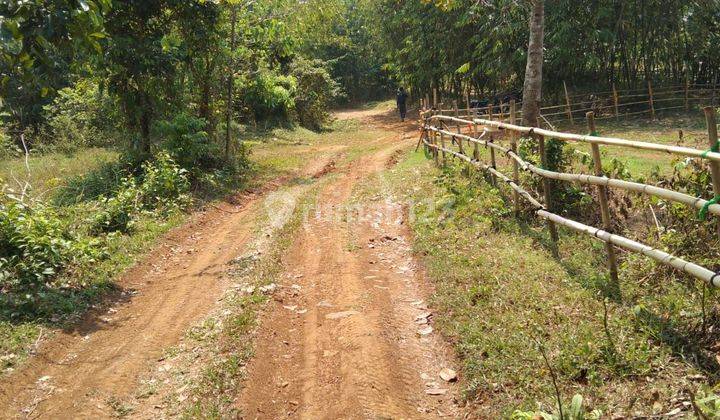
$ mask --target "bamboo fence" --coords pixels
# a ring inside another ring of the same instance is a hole
[[[574,124],[576,119],[581,120],[586,113],[592,111],[596,120],[600,120],[647,114],[650,119],[656,119],[660,111],[681,110],[690,111],[693,105],[716,101],[716,85],[690,84],[667,86],[655,88],[649,81],[646,87],[639,89],[618,90],[613,86],[613,90],[595,93],[571,94],[564,82],[564,103],[545,106],[540,108],[540,113],[549,128],[561,123]],[[428,94],[421,102],[421,108],[426,109],[434,108],[446,114],[458,111],[457,116],[468,118],[480,118],[505,121],[509,118],[509,103],[497,103],[478,108],[471,108],[471,95],[466,93],[464,100],[466,107],[458,109],[443,102],[435,89],[432,104]],[[522,111],[516,111],[516,117],[521,117]]]
[[[492,118],[459,117],[461,110],[455,106],[451,111],[429,110],[421,112],[421,141],[431,152],[437,165],[446,164],[449,156],[460,159],[472,167],[489,173],[491,182],[495,184],[501,181],[512,189],[515,213],[518,214],[522,199],[529,203],[537,216],[547,221],[553,245],[553,251],[557,253],[557,225],[591,236],[605,243],[608,256],[608,267],[613,281],[618,282],[616,248],[644,255],[662,264],[673,267],[715,287],[720,287],[720,272],[716,272],[663,251],[612,232],[607,190],[611,188],[647,195],[682,204],[691,208],[704,210],[720,219],[720,205],[714,200],[708,200],[657,186],[606,177],[603,173],[600,149],[601,144],[641,150],[661,151],[681,156],[709,160],[712,173],[712,181],[717,200],[720,196],[720,153],[716,153],[718,140],[715,110],[710,107],[704,108],[708,129],[710,150],[706,151],[691,148],[599,136],[574,134],[516,125],[516,105],[513,101],[509,106],[509,123]],[[603,227],[599,228],[583,224],[553,213],[551,180],[591,185],[598,189],[598,200]],[[586,143],[591,146],[595,175],[557,172],[546,169],[545,138]],[[539,143],[541,167],[526,161],[517,153],[517,140],[519,136],[534,137]],[[543,181],[543,198],[537,198],[522,186],[518,175],[521,170]],[[513,166],[513,175],[509,176],[497,170],[497,154],[506,157]],[[480,162],[478,146],[490,149],[490,163]],[[494,140],[503,132],[509,133],[510,146],[502,145]],[[591,111],[586,114],[589,131],[595,132],[595,114]]]

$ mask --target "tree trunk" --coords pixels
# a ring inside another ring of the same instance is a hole
[[[234,66],[233,54],[235,53],[236,41],[237,6],[233,4],[231,14],[231,28],[230,51],[231,56],[228,74],[227,89],[226,131],[225,148],[225,159],[229,161],[231,148],[231,126],[233,102],[233,87],[234,79],[233,75],[235,71]]]
[[[544,33],[544,0],[533,0],[533,8],[530,23],[530,34],[526,69],[524,82],[522,111],[523,113],[523,125],[528,126],[538,126],[539,110],[542,92],[543,43]]]

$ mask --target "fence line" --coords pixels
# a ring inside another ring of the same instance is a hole
[[[552,235],[555,225],[561,225],[578,232],[592,236],[606,243],[611,276],[617,282],[617,270],[613,246],[644,255],[654,260],[684,272],[715,287],[720,287],[720,274],[650,246],[610,232],[609,215],[607,207],[607,188],[617,188],[680,203],[692,208],[698,209],[720,217],[720,204],[716,203],[720,196],[720,153],[715,152],[716,145],[709,152],[690,148],[614,138],[566,133],[478,118],[467,119],[445,115],[435,109],[421,112],[422,131],[421,136],[422,143],[432,152],[435,162],[440,165],[440,154],[445,165],[448,155],[461,159],[476,168],[490,173],[493,180],[500,179],[514,191],[516,210],[520,196],[534,207],[536,215],[547,221],[554,241],[556,237]],[[611,178],[603,175],[598,145],[609,145],[644,150],[663,151],[674,154],[709,160],[713,171],[713,186],[716,192],[716,199],[710,200],[647,184]],[[539,140],[541,147],[541,160],[545,161],[544,146],[545,137],[588,143],[593,147],[596,175],[576,174],[551,171],[526,161],[515,151],[515,134],[530,136]],[[551,185],[548,180],[575,182],[598,187],[604,226],[604,230],[566,218],[552,212],[550,197]],[[512,179],[498,170],[495,163],[495,151],[504,155],[513,162],[514,168],[518,168],[544,180],[544,199],[540,200],[522,187],[516,175]],[[494,135],[503,130],[513,133],[511,149],[494,142]],[[715,111],[708,107],[705,112],[708,123],[710,138],[717,142],[715,119]],[[478,145],[491,149],[491,161],[489,165],[479,161]],[[468,156],[463,145],[463,141],[473,145],[473,156]],[[587,114],[589,127],[594,131],[594,116],[592,112]],[[515,103],[511,103],[510,119],[514,120]],[[473,128],[470,134],[461,133],[463,126]],[[445,144],[445,137],[451,138],[451,147]],[[450,131],[450,124],[456,125],[457,131]],[[451,148],[455,143],[459,150]],[[458,115],[457,107],[453,112]]]
[[[607,119],[613,117],[641,115],[650,112],[650,118],[655,120],[657,112],[684,108],[689,111],[691,103],[716,98],[716,85],[691,84],[666,86],[658,88],[652,87],[649,83],[645,88],[603,91],[595,93],[568,94],[566,87],[565,103],[548,105],[540,108],[540,113],[550,125],[565,122],[573,124],[575,118],[584,116],[584,112],[593,111],[598,119]],[[470,94],[465,94],[466,107],[458,109],[460,116],[471,117],[484,117],[488,119],[509,119],[509,103],[489,104],[483,107],[475,108],[470,107],[471,99]],[[421,107],[425,109],[437,108],[443,113],[452,113],[457,109],[443,107],[442,99],[439,104],[436,89],[433,93],[433,104],[429,103],[431,97],[426,94],[425,99],[421,99]],[[667,103],[671,105],[673,101],[684,104],[669,106],[658,107],[655,105]],[[518,110],[515,116],[522,116],[522,111]],[[681,95],[683,96],[664,97],[668,95]],[[647,108],[642,110],[636,109],[643,106]],[[630,112],[620,112],[622,108]],[[520,107],[521,102],[517,102],[516,106]],[[635,109],[626,109],[630,107]]]

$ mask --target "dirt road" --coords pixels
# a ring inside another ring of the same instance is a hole
[[[343,113],[342,117],[386,130],[387,135],[367,143],[367,152],[328,171],[334,159],[326,155],[307,165],[301,173],[317,177],[332,176],[317,201],[322,204],[306,222],[285,260],[287,283],[299,292],[284,302],[271,300],[257,332],[256,355],[249,366],[244,388],[238,391],[236,403],[244,418],[432,418],[457,416],[455,385],[437,377],[440,370],[451,366],[446,347],[428,325],[427,286],[421,269],[411,255],[409,231],[403,218],[404,210],[381,186],[379,196],[348,206],[356,187],[377,179],[376,175],[393,163],[397,152],[415,143],[412,129],[376,112]],[[60,332],[42,344],[37,354],[23,366],[0,381],[0,418],[109,418],[119,415],[113,404],[137,393],[141,375],[156,368],[164,350],[176,344],[187,330],[213,310],[228,286],[226,273],[229,264],[258,233],[253,223],[260,208],[260,192],[242,197],[240,205],[226,205],[195,215],[182,227],[173,231],[151,254],[118,281],[121,292],[105,306],[87,315],[77,328]],[[153,410],[137,409],[136,415]]]
[[[429,311],[425,302],[429,291],[421,269],[411,254],[409,234],[402,205],[394,201],[383,187],[380,172],[395,162],[397,152],[412,146],[415,135],[408,132],[398,138],[399,125],[387,125],[391,134],[384,139],[376,152],[363,156],[340,170],[339,176],[321,191],[317,207],[296,241],[286,261],[288,285],[299,291],[294,298],[277,303],[264,319],[259,334],[255,358],[251,363],[246,387],[236,403],[246,419],[272,419],[285,417],[314,419],[391,418],[433,418],[457,416],[454,385],[438,377],[440,371],[451,366],[446,348],[427,323]],[[380,192],[376,197],[351,203],[353,189],[367,183],[375,184]],[[357,115],[364,120],[374,118],[365,112]]]

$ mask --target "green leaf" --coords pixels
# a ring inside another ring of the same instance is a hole
[[[584,415],[583,410],[583,397],[579,394],[575,394],[572,399],[570,410],[570,419],[575,420],[583,420]]]
[[[468,62],[460,66],[456,71],[456,73],[460,74],[464,74],[468,72],[470,69],[470,63]]]

